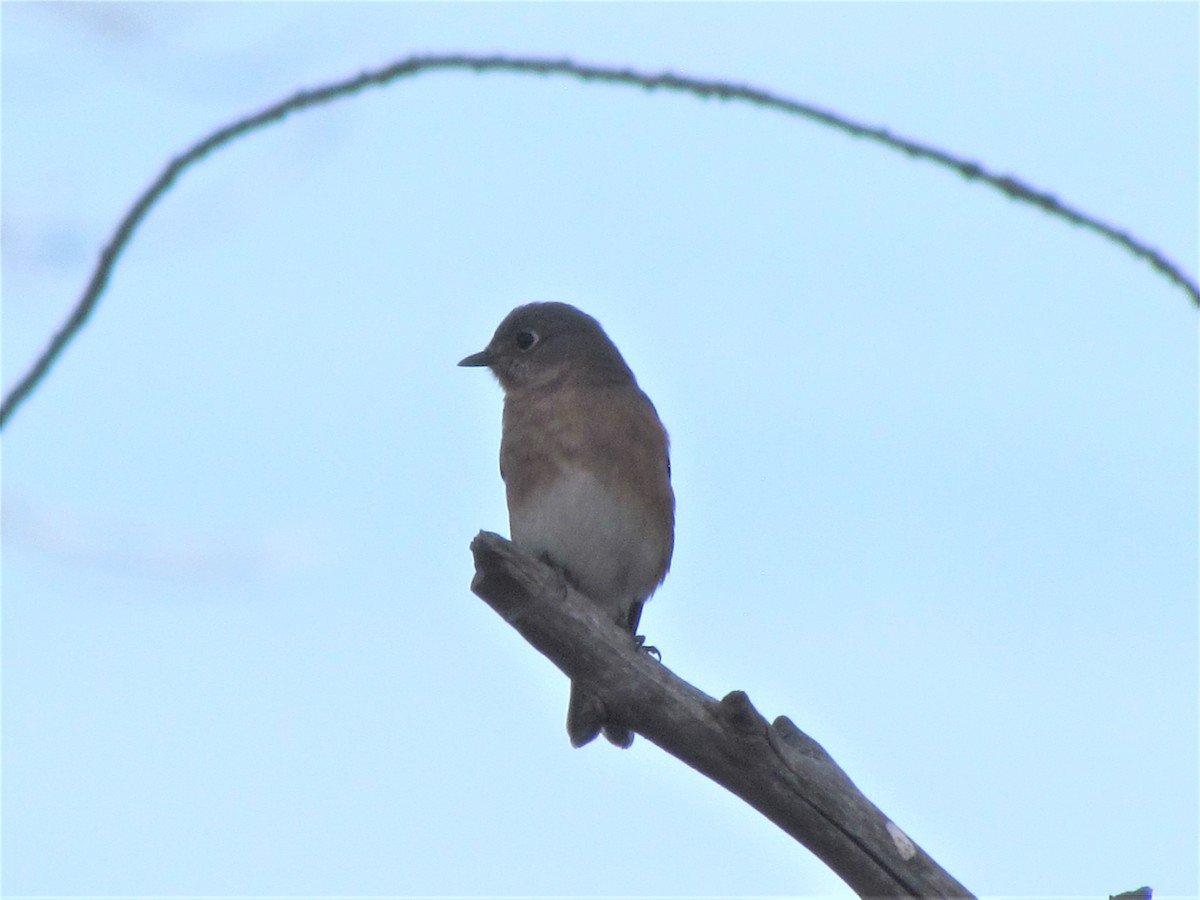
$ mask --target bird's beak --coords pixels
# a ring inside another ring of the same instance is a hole
[[[488,349],[479,352],[466,357],[459,362],[457,366],[468,367],[482,367],[491,365],[493,358]]]

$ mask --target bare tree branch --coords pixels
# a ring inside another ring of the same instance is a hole
[[[1151,888],[1143,886],[1137,889],[1109,896],[1108,900],[1152,900],[1153,892]]]
[[[717,701],[678,677],[635,644],[629,634],[603,618],[594,604],[567,584],[558,570],[537,561],[495,533],[480,532],[471,545],[477,567],[471,589],[572,680],[582,682],[605,704],[608,717],[628,727],[741,798],[814,853],[862,897],[971,897],[970,892],[941,868],[857,789],[824,749],[783,716],[769,725],[740,690]]]
[[[807,119],[949,169],[968,179],[982,182],[1014,200],[1034,206],[1051,215],[1094,232],[1142,259],[1186,293],[1200,307],[1200,289],[1181,269],[1145,242],[1014,177],[994,174],[977,163],[807,103],[788,99],[761,89],[718,80],[706,80],[666,73],[651,75],[627,69],[581,64],[566,60],[456,54],[452,55],[415,56],[321,87],[300,92],[213,132],[170,162],[127,211],[100,256],[84,292],[66,320],[37,359],[0,404],[0,429],[39,383],[90,316],[107,283],[116,262],[142,220],[180,174],[218,148],[257,129],[283,120],[290,113],[322,105],[371,87],[381,87],[401,78],[435,70],[462,70],[574,77],[579,80],[680,92],[700,97],[742,102]]]

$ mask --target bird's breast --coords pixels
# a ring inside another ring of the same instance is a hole
[[[506,484],[512,539],[518,546],[563,568],[571,582],[618,619],[628,613],[629,605],[650,595],[667,573],[673,549],[674,500],[669,480],[667,437],[651,404],[634,384],[627,390],[573,390],[568,387],[506,396],[500,463]]]

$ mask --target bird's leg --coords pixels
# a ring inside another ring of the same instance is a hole
[[[632,603],[624,620],[618,620],[618,624],[625,629],[633,636],[636,647],[654,656],[660,663],[662,658],[660,651],[655,646],[647,646],[645,636],[636,634],[645,600],[639,600]]]

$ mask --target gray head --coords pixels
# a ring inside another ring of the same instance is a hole
[[[461,360],[459,366],[489,366],[505,390],[548,381],[566,374],[593,383],[633,382],[633,375],[617,349],[594,318],[564,302],[529,303],[512,310],[501,323],[485,349]]]

